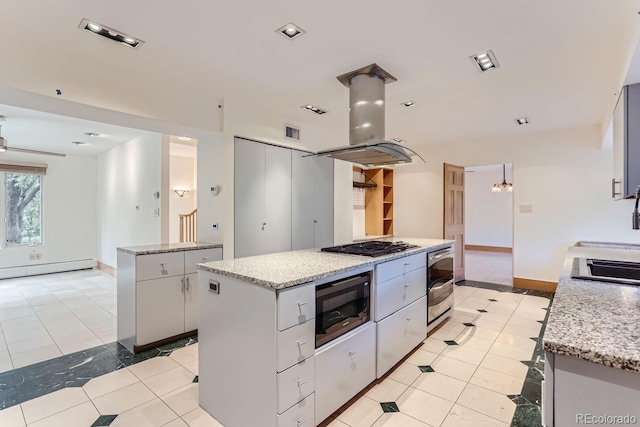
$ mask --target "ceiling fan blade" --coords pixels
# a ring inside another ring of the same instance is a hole
[[[62,157],[66,157],[66,154],[44,151],[27,149],[10,147],[11,146],[6,146],[6,150],[9,151],[23,152],[28,153],[46,155]]]

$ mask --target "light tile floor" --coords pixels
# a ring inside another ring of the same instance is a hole
[[[115,341],[117,333],[116,310],[116,278],[107,274],[100,270],[84,270],[80,271],[0,280],[0,372],[6,371]]]
[[[465,279],[469,280],[513,286],[513,257],[511,253],[505,253],[481,251],[465,250]]]
[[[510,426],[517,405],[507,395],[519,393],[529,369],[519,360],[531,360],[535,343],[530,337],[538,336],[550,299],[536,296],[509,293],[474,287],[455,286],[456,306],[452,317],[425,340],[421,347],[381,381],[364,390],[347,406],[342,408],[321,425],[327,427],[468,427]],[[198,406],[198,383],[193,382],[198,372],[197,343],[171,353],[170,357],[156,357],[93,379],[80,388],[67,388],[0,411],[0,425],[4,427],[42,426],[53,427],[89,427],[100,416],[117,415],[111,426],[223,427]],[[399,412],[383,412],[380,402],[395,402]],[[424,372],[417,366],[429,366],[433,372]],[[448,345],[445,340],[455,341],[456,345]]]

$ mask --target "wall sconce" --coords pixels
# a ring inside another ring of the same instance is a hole
[[[178,196],[182,198],[183,196],[189,192],[189,190],[177,189],[174,190],[174,191]]]

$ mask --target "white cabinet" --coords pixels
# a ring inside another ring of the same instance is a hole
[[[319,422],[325,419],[374,380],[376,375],[376,357],[375,353],[376,343],[376,333],[375,324],[373,324],[356,329],[353,334],[349,334],[344,338],[330,344],[315,355],[316,368],[315,419]]]
[[[383,375],[425,339],[427,332],[427,313],[426,309],[427,305],[426,296],[423,297],[404,308],[394,313],[377,324],[377,377],[379,378]]]
[[[291,250],[291,150],[239,138],[235,138],[234,195],[235,223],[234,227],[235,253],[236,258]]]
[[[376,374],[379,379],[413,349],[425,339],[427,332],[427,254],[423,252],[376,265],[375,270],[376,281],[375,286],[375,319],[377,323],[377,345]]]
[[[286,411],[286,412],[277,416],[277,427],[303,427],[314,426],[314,395],[312,394]]]
[[[623,87],[615,109],[612,121],[613,127],[613,164],[612,197],[618,199],[634,196],[637,188],[640,184],[640,129],[639,119],[640,115],[640,84],[634,84]]]
[[[131,351],[141,351],[157,342],[194,332],[198,329],[198,298],[196,264],[222,259],[222,248],[206,248],[137,255],[137,254],[118,251],[118,271],[117,275],[118,299],[118,341]]]
[[[292,155],[292,249],[295,250],[329,246],[333,245],[333,233],[334,229],[333,218],[333,189],[334,163],[332,158],[309,156],[309,153],[293,150]]]

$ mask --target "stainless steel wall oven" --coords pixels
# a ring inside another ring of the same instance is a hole
[[[447,248],[442,250],[434,252],[428,254],[427,284],[428,294],[428,323],[431,323],[453,307],[454,271],[454,252],[453,248]]]
[[[370,272],[345,278],[337,281],[316,286],[316,324],[315,347],[317,348],[321,346],[370,320],[370,283],[371,277]]]

